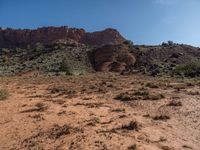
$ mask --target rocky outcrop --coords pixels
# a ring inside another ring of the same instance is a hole
[[[132,54],[127,50],[129,49],[127,45],[121,44],[119,45],[107,45],[97,49],[94,53],[93,57],[94,59],[94,66],[97,71],[103,71],[105,72],[110,71],[121,72],[130,68],[134,66],[136,60],[133,54]]]
[[[87,44],[94,45],[105,45],[109,44],[113,45],[115,44],[119,44],[125,41],[125,40],[116,29],[113,29],[109,28],[103,31],[101,31],[90,33],[84,34],[86,35],[82,38],[82,42]]]
[[[50,44],[56,40],[63,39],[71,39],[80,43],[92,45],[97,45],[99,46],[109,44],[117,44],[121,43],[125,40],[116,29],[107,29],[103,31],[95,32],[91,33],[87,32],[83,29],[68,28],[67,26],[62,26],[64,27],[47,27],[39,28],[34,30],[26,29],[21,30],[21,29],[16,30],[8,28],[9,29],[1,29],[0,27],[0,48],[1,48],[24,47],[28,45],[33,45],[37,43]]]

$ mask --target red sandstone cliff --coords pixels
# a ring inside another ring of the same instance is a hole
[[[26,29],[20,30],[22,29],[13,30],[15,29],[1,29],[0,27],[0,48],[7,47],[22,47],[35,44],[39,42],[45,44],[50,44],[54,41],[60,39],[71,39],[77,41],[77,42],[92,45],[99,45],[114,44],[118,44],[124,41],[124,39],[117,30],[113,29],[107,29],[103,31],[95,32],[91,33],[87,32],[83,29],[67,28],[69,27],[63,26],[61,27],[47,27],[39,28],[34,30]]]

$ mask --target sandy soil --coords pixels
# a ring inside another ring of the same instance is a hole
[[[141,75],[136,75],[122,76],[115,74],[98,73],[80,76],[70,76],[66,77],[62,76],[53,76],[41,75],[36,73],[24,74],[26,75],[4,78],[0,78],[0,89],[7,89],[11,95],[5,100],[0,101],[0,150],[16,150],[20,149],[25,150],[95,150],[155,150],[199,150],[200,144],[200,96],[198,92],[200,92],[200,82],[196,80],[161,78],[154,78]],[[138,99],[125,100],[122,98],[115,98],[121,93],[128,92],[127,96],[134,92],[148,91],[149,93],[160,94],[164,96],[156,100],[152,98],[143,98],[144,95],[136,96]]]

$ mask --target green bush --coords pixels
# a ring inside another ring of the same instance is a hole
[[[25,51],[24,49],[20,48],[15,48],[15,52],[17,53],[21,53]]]
[[[133,46],[135,44],[130,40],[126,40],[122,43],[128,45]]]
[[[73,75],[73,71],[71,65],[70,66],[70,61],[66,58],[64,58],[61,63],[60,67],[60,71],[67,73],[65,74],[68,75]]]
[[[6,48],[2,48],[2,50],[1,51],[5,54],[9,54],[10,52],[10,50]]]
[[[68,75],[81,75],[85,74],[88,70],[87,71],[87,66],[85,65],[88,65],[83,63],[85,62],[80,61],[76,61],[78,60],[70,56],[65,56],[62,61],[60,65],[59,71],[61,72],[65,72],[67,76]]]
[[[0,92],[0,101],[7,99],[9,95],[8,91],[4,89],[1,89]]]
[[[39,52],[44,50],[45,48],[45,46],[41,43],[36,43],[35,46],[35,50]]]
[[[180,65],[176,66],[173,72],[175,75],[182,75],[186,77],[196,77],[200,76],[200,61],[194,61],[196,62],[192,62],[182,65]]]

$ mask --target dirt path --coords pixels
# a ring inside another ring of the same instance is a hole
[[[0,89],[7,89],[10,94],[9,98],[0,102],[0,149],[5,150],[25,149],[32,150],[78,150],[82,149],[97,150],[114,150],[118,149],[123,150],[177,150],[188,149],[198,150],[200,146],[200,93],[200,83],[194,80],[181,80],[162,78],[153,78],[140,75],[122,76],[111,74],[96,73],[83,76],[66,77],[58,76],[47,76],[35,74],[30,74],[16,77],[2,78],[1,81]]]

